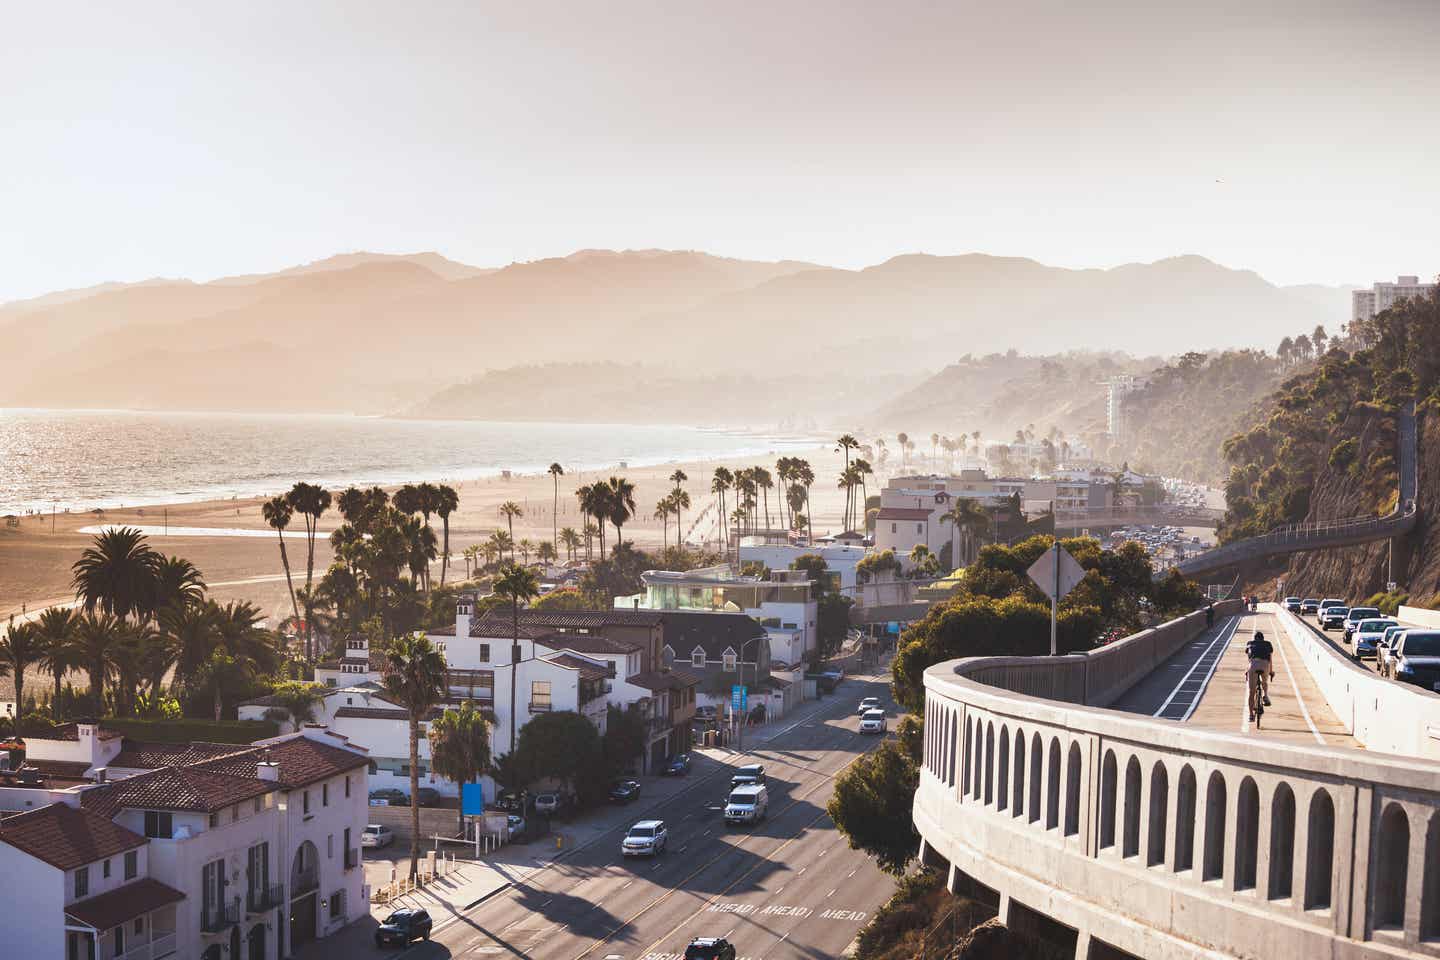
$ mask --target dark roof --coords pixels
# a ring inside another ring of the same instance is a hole
[[[86,775],[91,765],[84,761],[68,761],[32,760],[27,758],[22,767],[37,769],[47,780],[64,779],[82,781],[89,781]]]
[[[361,666],[371,671],[382,672],[385,667],[385,651],[371,649],[366,657],[356,657],[348,656],[338,659],[332,658],[316,663],[316,669],[340,669],[342,665]],[[453,635],[453,626],[449,631]]]
[[[663,623],[664,615],[663,611],[639,610],[590,610],[570,611],[522,610],[518,616],[522,624],[535,624],[565,629],[588,628],[598,628],[608,626],[630,626],[653,627]]]
[[[675,690],[698,684],[698,678],[691,674],[684,674],[673,671],[649,671],[628,677],[627,682],[652,691]]]
[[[543,658],[549,662],[578,670],[582,678],[589,679],[604,679],[610,674],[606,667],[571,654],[565,653]]]
[[[469,636],[473,638],[505,639],[513,636],[516,628],[509,618],[488,616],[472,619],[470,623]],[[519,636],[526,639],[539,640],[552,634],[554,630],[539,626],[531,626],[521,623],[518,629]],[[454,636],[455,629],[453,624],[444,627],[427,629],[426,634],[437,636]]]
[[[24,739],[77,742],[79,738],[77,721],[57,726],[48,736],[31,736]],[[100,727],[91,721],[85,725],[96,725],[98,739],[107,740],[123,736],[121,732]]]
[[[167,766],[185,766],[247,750],[247,746],[243,745],[197,741],[189,743],[149,743],[127,740],[121,752],[108,763],[110,767],[141,769],[155,769]]]
[[[642,647],[638,644],[611,638],[598,634],[576,633],[551,633],[535,641],[553,649],[569,649],[580,653],[622,655],[641,651]]]
[[[707,660],[722,660],[724,650],[731,646],[740,655],[743,644],[753,639],[767,637],[765,629],[753,617],[742,613],[667,611],[665,642],[674,651],[677,661],[689,659],[694,648],[698,645],[705,650]],[[751,645],[752,649],[745,652],[745,663],[755,662],[756,652],[762,648],[768,649],[763,641]]]
[[[299,788],[368,765],[367,755],[318,741],[299,734],[261,746],[251,747],[243,752],[205,762],[201,768],[237,778],[255,778],[258,762],[266,759],[279,765],[278,787],[285,789]]]
[[[145,845],[146,838],[112,821],[106,816],[83,808],[79,809],[57,802],[0,821],[0,840],[9,844],[61,870],[68,870]]]
[[[933,512],[929,509],[890,507],[881,507],[876,516],[876,520],[904,520],[911,521],[928,520]]]
[[[152,878],[146,877],[94,897],[72,903],[64,909],[68,916],[99,931],[104,932],[141,915],[169,904],[185,899],[185,894]]]
[[[347,706],[338,709],[333,716],[337,718],[384,719],[393,719],[408,720],[409,715],[407,710],[398,707],[392,708],[360,707]]]
[[[256,778],[253,759],[249,765],[249,776],[243,776],[197,767],[165,767],[93,788],[82,793],[82,803],[85,808],[110,817],[123,808],[192,811],[210,813],[263,795],[276,789],[278,785]]]

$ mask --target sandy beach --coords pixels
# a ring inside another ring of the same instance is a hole
[[[276,620],[288,612],[289,602],[276,536],[197,535],[195,529],[268,531],[260,512],[261,497],[107,510],[101,518],[89,513],[23,517],[18,527],[0,526],[0,620],[73,600],[69,568],[93,537],[82,529],[100,524],[125,524],[157,529],[149,538],[157,550],[187,558],[201,570],[216,600],[250,599]],[[579,485],[621,474],[636,485],[637,518],[624,526],[625,538],[645,548],[661,546],[661,524],[651,516],[656,502],[670,490],[669,476],[678,468],[687,472],[692,506],[682,519],[689,538],[714,538],[714,499],[709,486],[714,468],[763,465],[774,471],[774,455],[751,458],[730,458],[568,474],[560,478],[558,526],[581,526],[574,491]],[[455,483],[461,504],[450,519],[453,580],[464,576],[463,549],[506,527],[498,506],[513,499],[526,513],[514,523],[515,536],[538,542],[551,539],[554,486],[550,475],[542,473]],[[844,496],[835,483],[844,459],[831,446],[790,453],[809,460],[817,478],[811,490],[815,534],[838,531]],[[321,518],[315,561],[317,580],[332,556],[325,535],[343,521],[334,509]],[[305,543],[299,536],[286,536],[286,549],[297,584],[304,580]],[[771,490],[771,521],[778,525],[776,490]],[[297,534],[304,529],[297,517],[287,533]],[[676,542],[673,518],[669,526],[669,542]],[[881,482],[872,477],[870,492],[875,493]],[[183,533],[164,535],[165,526]],[[431,575],[438,581],[439,563]],[[438,535],[440,522],[432,517]]]

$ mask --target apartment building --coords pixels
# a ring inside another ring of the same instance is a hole
[[[1421,283],[1420,278],[1414,275],[1400,275],[1394,283],[1381,282],[1374,283],[1369,290],[1352,290],[1352,322],[1370,320],[1377,314],[1389,308],[1402,299],[1415,299],[1428,296],[1437,288],[1435,283]]]
[[[823,559],[832,580],[830,587],[848,594],[856,587],[855,567],[866,554],[865,547],[857,544],[839,543],[804,545],[793,543],[785,536],[769,534],[742,537],[739,542],[738,557],[742,568],[748,563],[758,563],[771,570],[788,570],[799,556],[818,555]]]

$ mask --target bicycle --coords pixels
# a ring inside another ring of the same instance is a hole
[[[1265,706],[1268,699],[1264,692],[1266,671],[1252,666],[1247,672],[1247,697],[1250,718],[1257,730],[1260,728]]]

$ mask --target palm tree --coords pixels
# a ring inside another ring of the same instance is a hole
[[[147,622],[136,624],[121,622],[120,629],[121,635],[111,657],[112,668],[115,677],[114,692],[114,715],[127,716],[133,714],[142,676],[156,654],[156,647],[163,649],[166,645],[157,630]]]
[[[904,432],[897,433],[897,439],[902,455],[902,468],[906,463],[906,456],[909,446],[909,440],[908,435]]]
[[[671,511],[671,505],[668,494],[656,502],[654,510],[652,515],[654,519],[660,519],[662,522],[662,549],[668,548],[668,517]]]
[[[498,560],[503,560],[507,553],[513,553],[514,541],[506,531],[498,530],[493,532],[487,542],[492,548]]]
[[[420,512],[422,495],[419,486],[412,484],[405,484],[394,492],[391,502],[396,509],[407,515],[413,515]]]
[[[523,517],[524,513],[523,508],[518,504],[513,501],[507,501],[500,507],[500,511],[507,521],[507,527],[512,543],[514,542],[513,523],[514,518],[519,517]],[[513,547],[511,560],[513,560]]]
[[[522,563],[528,566],[531,555],[535,548],[534,542],[528,538],[521,538],[517,545],[522,558]]]
[[[805,489],[805,513],[807,524],[807,541],[813,545],[813,512],[810,502],[810,489],[815,479],[815,475],[808,461],[803,459],[797,459],[794,469],[794,480]]]
[[[80,621],[74,644],[76,659],[89,676],[89,691],[94,714],[99,717],[104,711],[105,680],[114,670],[114,661],[125,633],[123,622],[110,613],[87,613]]]
[[[152,710],[158,708],[160,693],[166,676],[176,663],[173,647],[162,631],[147,627],[139,631],[134,639],[134,647],[127,652],[134,658],[134,669],[139,678],[145,680],[148,702]]]
[[[726,492],[732,485],[734,478],[730,471],[724,467],[718,467],[714,470],[711,487],[711,491],[718,497],[718,517],[723,539],[723,549],[728,555],[729,545],[729,529],[726,517]]]
[[[430,563],[437,557],[438,551],[437,539],[432,528],[413,517],[406,517],[401,520],[399,528],[408,547],[407,556],[407,565],[410,571],[412,581],[418,586],[424,584]]]
[[[307,548],[307,557],[305,587],[306,608],[305,613],[305,638],[307,659],[314,659],[313,627],[311,623],[314,594],[313,580],[315,543],[318,535],[318,523],[320,518],[332,505],[332,495],[321,486],[298,481],[285,497],[295,513],[304,517]]]
[[[622,541],[622,526],[636,514],[636,502],[634,496],[634,485],[627,478],[612,476],[607,483],[609,498],[609,518],[616,530],[616,548]]]
[[[768,469],[758,466],[753,469],[752,474],[755,484],[760,490],[764,505],[765,527],[768,532],[770,528],[770,520],[768,502],[769,491],[775,487],[772,475]]]
[[[97,610],[121,619],[133,616],[142,619],[154,610],[156,595],[156,572],[161,558],[147,543],[145,538],[137,528],[126,527],[108,530],[95,536],[92,543],[72,566],[72,584],[85,611],[92,613]]]
[[[873,475],[873,469],[868,461],[864,459],[857,459],[852,465],[862,489],[862,495],[859,506],[860,517],[859,522],[862,529],[868,524],[868,518],[865,514],[868,497],[868,487],[866,481],[867,476]]]
[[[676,469],[669,478],[673,486],[672,492],[677,520],[677,545],[683,546],[683,532],[681,526],[681,509],[690,507],[689,494],[684,494],[683,485],[688,479],[687,473],[680,469]]]
[[[25,712],[24,684],[26,669],[40,661],[45,649],[45,641],[38,626],[33,623],[14,624],[13,619],[8,628],[6,637],[0,640],[0,676],[10,673],[14,677],[15,699],[15,718],[18,733],[18,722]]]
[[[419,813],[419,767],[418,748],[420,723],[443,698],[446,687],[446,663],[444,657],[422,632],[396,638],[386,651],[382,684],[387,698],[407,710],[409,726],[409,755],[411,814],[411,856],[410,879],[417,876],[420,838]]]
[[[552,462],[548,469],[553,481],[552,526],[552,541],[558,542],[558,478],[564,474],[564,468],[557,462]]]
[[[80,666],[74,651],[74,643],[78,631],[79,617],[73,609],[59,607],[50,607],[41,612],[35,623],[39,633],[42,650],[37,664],[54,678],[54,696],[51,707],[53,721],[59,722],[59,710],[63,678],[70,671]]]
[[[156,564],[155,608],[157,612],[169,606],[188,606],[203,602],[206,584],[199,570],[189,561],[179,557],[161,557]]]
[[[481,547],[478,543],[466,547],[462,552],[462,556],[466,563],[466,580],[470,579],[472,566],[478,570]],[[444,583],[443,566],[442,568],[442,588]]]
[[[954,567],[962,566],[959,536],[962,532],[966,534],[967,541],[982,536],[989,527],[989,517],[974,499],[966,498],[957,498],[947,512],[940,517],[940,521],[952,524],[952,541],[955,545],[952,550],[951,561]],[[970,551],[966,550],[964,554],[968,557]]]
[[[518,633],[518,610],[522,601],[527,602],[539,594],[539,584],[533,572],[512,562],[502,567],[493,584],[495,594],[510,601],[512,609],[512,645],[510,661],[510,723],[509,752],[513,753],[517,742],[515,717],[516,691],[516,676],[521,652]]]
[[[556,547],[551,541],[541,541],[536,548],[536,556],[538,561],[543,562],[553,562],[557,556]]]
[[[442,553],[442,573],[440,587],[444,588],[448,567],[448,562],[450,555],[449,543],[450,523],[450,516],[458,507],[458,492],[448,485],[440,485],[437,489],[435,504],[435,511],[442,520],[442,534],[443,538]]]
[[[581,539],[573,527],[562,528],[559,533],[559,542],[564,546],[567,556],[567,561],[573,560],[575,551],[580,545]]]
[[[315,710],[324,700],[324,685],[299,681],[288,681],[277,686],[271,695],[275,708],[297,732],[303,724],[314,720]]]
[[[183,607],[170,607],[161,611],[159,620],[161,632],[172,652],[177,682],[189,688],[194,687],[220,640],[219,628],[216,620],[214,603]]]
[[[461,785],[462,794],[464,785],[478,780],[491,765],[490,726],[482,711],[476,709],[472,701],[466,700],[459,709],[446,709],[442,715],[431,722],[427,734],[431,749],[431,768],[437,773]],[[458,813],[460,834],[464,832],[464,813]]]
[[[593,515],[592,508],[595,503],[594,485],[580,485],[574,492],[582,518],[582,529],[584,534],[586,546],[586,560],[591,559],[591,543],[592,537],[589,520]]]
[[[588,522],[584,525],[583,532],[586,547],[587,561],[591,558],[591,544],[603,535],[603,531],[593,522]]]
[[[284,496],[275,496],[262,505],[262,518],[276,531],[279,542],[282,561],[295,619],[298,623],[301,619],[283,534],[293,517],[293,507]]]
[[[273,674],[280,665],[281,657],[275,635],[262,627],[265,617],[259,609],[247,601],[236,601],[220,606],[212,601],[211,605],[220,642],[229,654],[255,674]]]
[[[775,465],[775,474],[780,482],[781,492],[777,499],[781,522],[784,529],[789,530],[793,528],[793,523],[787,519],[786,514],[791,486],[793,466],[793,459],[789,457],[779,457]]]

